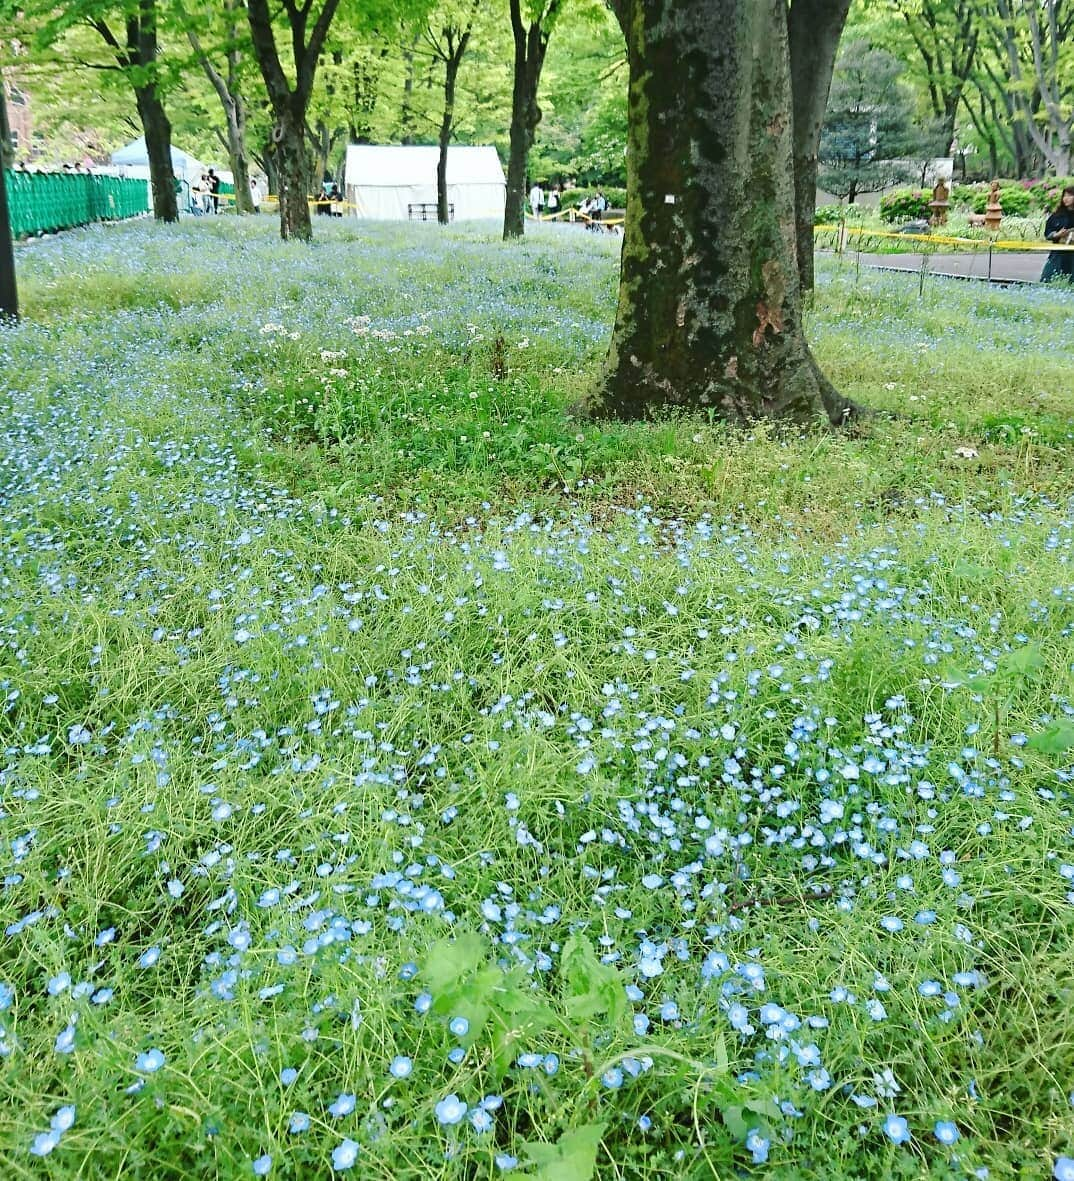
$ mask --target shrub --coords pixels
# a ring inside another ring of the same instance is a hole
[[[595,195],[599,191],[603,192],[609,204],[609,208],[625,209],[626,199],[626,190],[621,188],[607,187],[592,187],[563,190],[560,195],[561,208],[578,208],[585,199]]]
[[[1000,201],[1004,214],[1019,217],[1027,215],[1036,204],[1030,192],[1017,182],[1001,182],[999,191]],[[975,213],[985,213],[989,199],[990,186],[974,196],[973,209]]]
[[[932,192],[919,189],[898,189],[884,196],[881,200],[879,209],[881,219],[890,223],[930,217],[929,203]]]
[[[1057,205],[1063,190],[1070,185],[1074,185],[1074,177],[1053,177],[1032,181],[1029,191],[1035,204],[1042,210],[1052,211]]]
[[[814,225],[836,225],[843,221],[861,221],[865,218],[867,211],[864,207],[856,205],[848,205],[836,203],[817,207],[815,211]]]

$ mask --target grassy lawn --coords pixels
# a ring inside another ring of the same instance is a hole
[[[567,412],[597,374],[615,306],[617,241],[551,226],[510,247],[482,228],[320,226],[313,248],[279,242],[270,219],[83,230],[18,251],[26,322],[0,331],[0,502],[6,541],[0,566],[0,929],[0,1177],[498,1179],[1047,1177],[1074,1149],[1074,378],[1067,345],[1074,293],[959,284],[853,271],[852,262],[824,261],[808,329],[828,374],[876,414],[851,434],[736,431],[694,416],[635,426],[580,423]]]

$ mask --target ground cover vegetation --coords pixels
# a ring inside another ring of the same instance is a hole
[[[357,1171],[371,1177],[1066,1177],[1074,1151],[1074,907],[1071,430],[1074,390],[1062,350],[1070,293],[930,285],[822,259],[808,327],[821,363],[847,394],[881,412],[842,434],[731,430],[702,416],[596,426],[566,413],[598,375],[613,315],[618,244],[573,227],[545,226],[505,252],[497,228],[326,226],[315,247],[280,242],[270,220],[89,229],[19,250],[26,320],[1,332],[4,550],[0,575],[3,889],[0,893],[0,1167],[5,1177],[300,1177]]]

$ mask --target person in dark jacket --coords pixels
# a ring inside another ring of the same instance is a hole
[[[1074,246],[1074,184],[1064,189],[1057,207],[1047,220],[1045,226],[1045,239],[1058,245]],[[1062,251],[1054,251],[1049,254],[1041,276],[1041,282],[1050,282],[1056,280],[1074,281],[1074,249]]]

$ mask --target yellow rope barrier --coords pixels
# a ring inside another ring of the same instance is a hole
[[[994,239],[974,239],[953,236],[873,230],[862,227],[842,227],[838,224],[814,226],[814,234],[832,232],[848,238],[853,236],[904,241],[917,241],[943,245],[955,245],[979,249],[1010,250],[1022,252],[1034,252],[1067,251],[1074,250],[1074,244],[1067,245],[1033,242],[1024,242]]]

